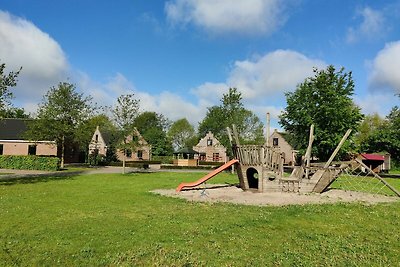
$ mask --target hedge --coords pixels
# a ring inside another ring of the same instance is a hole
[[[156,160],[149,161],[143,160],[141,161],[133,161],[125,162],[125,166],[128,167],[142,168],[146,169],[149,168],[149,165],[156,164],[161,164],[161,161],[154,161]],[[122,162],[113,162],[108,165],[110,166],[122,166]]]
[[[223,162],[217,162],[203,161],[199,161],[199,165],[206,166],[216,166],[218,167],[223,165],[225,163]]]
[[[0,155],[0,168],[7,169],[11,169],[34,170],[38,170],[55,171],[60,169],[60,159],[56,157],[50,157],[30,155]]]
[[[161,165],[161,169],[185,169],[202,170],[212,170],[218,167],[212,166],[186,166],[168,165]]]

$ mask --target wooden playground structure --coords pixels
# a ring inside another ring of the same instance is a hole
[[[294,167],[290,176],[284,176],[284,164],[283,154],[278,147],[268,146],[269,131],[267,127],[267,141],[265,145],[241,145],[235,125],[232,125],[232,129],[228,127],[227,132],[231,145],[234,158],[217,169],[211,172],[199,180],[191,183],[181,183],[175,191],[179,192],[184,189],[196,187],[210,179],[219,173],[235,165],[239,181],[240,188],[245,191],[251,191],[263,193],[272,192],[305,193],[323,193],[337,178],[352,191],[363,191],[364,189],[373,190],[373,193],[379,193],[383,191],[390,192],[400,197],[400,193],[377,174],[374,172],[359,159],[354,159],[350,161],[332,164],[334,159],[350,134],[350,129],[346,132],[326,163],[324,165],[314,166],[311,165],[311,151],[314,138],[314,125],[310,126],[309,142],[302,165]]]
[[[240,187],[244,190],[251,190],[263,192],[321,193],[327,189],[341,174],[347,174],[347,178],[349,184],[359,184],[358,189],[364,183],[370,183],[372,178],[373,188],[374,186],[377,192],[385,188],[393,192],[400,197],[400,193],[377,174],[375,173],[359,159],[355,159],[347,162],[343,162],[339,165],[333,165],[332,163],[340,149],[347,139],[351,132],[350,128],[344,135],[327,162],[322,166],[311,166],[311,150],[314,137],[314,126],[312,125],[310,129],[309,143],[306,151],[304,163],[300,166],[295,166],[290,176],[286,178],[283,174],[283,156],[278,147],[273,147],[266,145],[241,145],[239,141],[238,134],[234,124],[231,129],[227,127],[227,131],[231,142],[234,157],[238,160],[237,171],[240,183]],[[266,144],[270,143],[267,140]],[[352,187],[357,189],[357,186]]]

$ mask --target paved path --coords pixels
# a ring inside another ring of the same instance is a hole
[[[91,174],[114,173],[123,173],[123,168],[114,166],[107,166],[103,167],[98,167],[91,169],[87,169],[80,171],[53,171],[31,170],[26,170],[4,169],[0,169],[0,180],[6,180],[22,178],[29,177],[52,176],[64,176],[80,174]],[[212,170],[185,169],[160,169],[156,170],[152,169],[140,169],[136,168],[126,167],[125,169],[125,173],[141,173],[164,172],[192,172],[207,173]]]

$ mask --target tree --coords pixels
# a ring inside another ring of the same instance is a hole
[[[170,124],[169,120],[162,115],[155,112],[144,112],[135,119],[134,124],[142,136],[152,147],[152,155],[159,156],[171,155],[173,151],[171,143],[168,139],[166,132]]]
[[[194,144],[193,140],[197,139],[195,135],[195,131],[193,127],[188,121],[185,117],[176,121],[172,124],[168,132],[168,136],[171,141],[173,146],[175,150],[178,150],[184,147],[191,147],[196,144]]]
[[[243,106],[241,93],[235,88],[229,88],[228,93],[223,95],[221,101],[221,105],[209,107],[206,115],[199,125],[199,136],[205,136],[210,130],[214,135],[226,148],[230,146],[229,140],[226,131],[226,127],[231,127],[234,123],[238,130],[239,138],[242,143],[253,143],[260,144],[264,142],[263,131],[263,125],[259,118],[252,112]]]
[[[7,74],[4,73],[6,67],[5,63],[1,63],[3,64],[0,64],[0,118],[4,116],[6,112],[8,107],[13,96],[12,92],[10,91],[10,87],[15,87],[17,83],[17,78],[22,68],[21,67],[18,71],[12,72],[10,72]]]
[[[133,138],[134,126],[134,122],[137,117],[139,113],[139,100],[135,99],[133,94],[128,94],[126,95],[122,95],[118,97],[117,102],[112,111],[114,121],[119,131],[119,141],[117,145],[118,148],[123,150],[124,157],[123,158],[123,173],[125,173],[125,167],[126,155],[128,150],[134,150],[137,145],[137,139]],[[132,136],[131,140],[128,136]]]
[[[366,115],[362,122],[361,123],[358,131],[355,135],[355,144],[359,151],[362,152],[370,151],[369,144],[370,137],[376,134],[376,132],[383,128],[387,127],[387,120],[386,120],[382,118],[376,113],[371,115]]]
[[[30,118],[30,115],[26,113],[24,109],[22,108],[10,107],[4,111],[2,116],[5,118],[13,118],[26,119]]]
[[[377,152],[386,152],[391,154],[391,157],[395,162],[400,163],[400,108],[396,106],[392,108],[390,113],[382,123],[376,128],[371,130],[369,134],[365,139],[365,140],[360,146],[360,152],[376,153]]]
[[[354,84],[351,72],[346,73],[342,67],[338,72],[331,64],[326,70],[320,70],[314,69],[314,77],[307,78],[303,83],[299,84],[294,92],[286,93],[287,106],[280,116],[280,124],[290,135],[296,149],[304,151],[308,145],[309,131],[310,124],[314,124],[315,128],[315,139],[313,145],[313,154],[323,161],[327,160],[346,131],[350,128],[356,132],[359,124],[363,118],[359,108],[353,102],[351,98],[354,91]],[[341,153],[342,157],[345,152],[351,150],[350,146],[351,142],[347,142],[342,148]]]
[[[26,134],[28,138],[35,140],[55,140],[58,146],[61,150],[61,168],[64,168],[65,150],[66,146],[69,145],[80,142],[78,131],[82,124],[91,117],[95,109],[92,105],[91,101],[91,97],[86,97],[76,91],[75,85],[65,82],[60,82],[57,87],[51,87],[44,97],[42,102],[39,106],[37,117],[29,126],[29,128]]]
[[[98,125],[102,133],[107,133],[110,139],[107,149],[107,154],[104,162],[110,162],[116,159],[115,150],[115,146],[118,138],[117,133],[117,129],[109,117],[105,114],[97,114],[87,120],[83,122],[77,130],[77,134],[80,146],[83,151],[87,151],[87,149],[92,139],[93,133]]]

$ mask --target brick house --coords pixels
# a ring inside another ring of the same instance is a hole
[[[193,150],[199,152],[199,161],[218,162],[226,162],[227,160],[226,148],[219,142],[219,140],[214,137],[213,133],[209,132],[199,141],[199,143],[195,146],[193,146]]]
[[[126,157],[126,161],[150,160],[151,151],[151,147],[141,135],[136,128],[135,128],[132,134],[127,137],[127,141],[132,141],[133,138],[137,138],[138,143],[138,147],[133,151],[127,149]],[[111,134],[106,131],[101,131],[98,125],[92,137],[91,141],[89,145],[89,154],[96,153],[96,149],[99,155],[106,155],[107,151],[109,148],[111,140]],[[116,153],[117,159],[122,161],[124,154],[122,150],[117,149]]]
[[[283,153],[284,163],[284,164],[294,166],[294,165],[296,161],[296,157],[297,151],[293,149],[293,147],[289,144],[285,138],[286,133],[278,132],[276,128],[273,133],[270,135],[269,142],[268,146],[277,147],[279,147],[281,152]]]
[[[0,155],[27,155],[50,156],[57,156],[57,146],[55,141],[32,141],[24,139],[23,136],[27,129],[27,124],[32,120],[24,119],[0,119]]]

